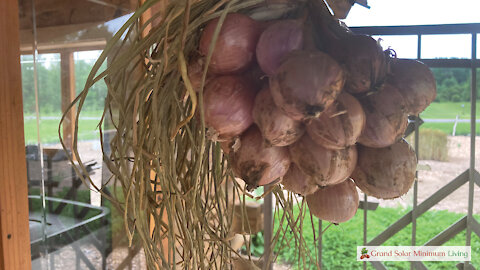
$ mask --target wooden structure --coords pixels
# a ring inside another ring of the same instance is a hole
[[[18,21],[18,2],[14,0],[1,0],[0,5],[0,139],[0,258],[0,270],[19,269],[31,269],[30,254],[30,244],[28,214],[28,207],[25,150],[24,142],[22,97],[19,40]]]
[[[0,78],[8,83],[0,85],[0,157],[0,211],[0,270],[13,269],[31,269],[29,227],[28,198],[23,127],[21,75],[19,61],[19,54],[34,54],[34,48],[39,54],[48,53],[60,53],[61,81],[61,100],[62,112],[65,112],[76,95],[75,83],[74,52],[103,49],[110,34],[106,22],[132,12],[141,0],[33,0],[1,0],[0,7],[0,56]],[[67,146],[72,146],[74,129],[75,110],[71,110],[65,120],[63,127],[63,137]],[[256,205],[246,209],[251,212],[253,229],[250,233],[259,231],[263,225],[260,206]],[[152,12],[157,12],[163,9],[166,1],[160,1],[158,5],[153,6],[151,11],[142,16],[143,22],[149,19]],[[236,221],[237,230],[245,230],[245,226]],[[237,237],[239,245],[243,245],[243,237]],[[137,247],[131,251],[136,254],[141,248]],[[167,238],[162,245],[168,245]],[[150,29],[145,29],[146,34]],[[128,259],[121,264],[127,263]]]
[[[100,1],[94,0],[34,0],[35,6],[32,5],[32,1],[28,0],[19,0],[19,16],[21,49],[22,53],[31,53],[34,40],[32,31],[35,24],[36,28],[37,48],[41,53],[57,53],[67,51],[72,51],[93,50],[102,49],[105,44],[105,32],[100,27],[103,23],[132,12],[137,5],[137,0],[104,0]],[[33,15],[35,15],[35,23],[33,23]]]
[[[363,246],[380,246],[411,224],[411,246],[440,246],[461,233],[465,231],[465,246],[471,246],[472,235],[480,236],[480,224],[473,214],[474,194],[475,185],[480,186],[480,175],[475,164],[476,154],[476,132],[477,124],[476,120],[477,84],[477,71],[480,67],[480,60],[477,56],[477,39],[480,32],[480,24],[476,23],[464,24],[424,25],[400,26],[355,27],[351,28],[355,33],[362,34],[387,36],[392,35],[399,36],[406,35],[417,36],[417,59],[425,63],[431,68],[469,68],[471,77],[470,87],[470,160],[468,168],[421,202],[418,202],[418,179],[414,181],[413,192],[413,208],[405,214],[387,228],[372,239],[367,241],[367,211],[364,212]],[[468,202],[467,214],[424,243],[417,242],[417,219],[432,208],[436,204],[468,182],[468,194],[464,195]],[[426,59],[422,57],[422,37],[429,35],[457,35],[460,34],[470,35],[471,53],[470,59]],[[409,117],[410,124],[414,125],[405,132],[415,132],[415,151],[418,156],[419,144],[419,126],[424,122],[418,115]],[[411,269],[429,269],[422,261],[410,261]],[[457,265],[457,269],[475,269],[468,260]],[[371,265],[376,269],[387,269],[383,263],[378,261],[370,261]],[[366,194],[363,201],[369,201]],[[367,269],[367,262],[364,262],[364,269]]]
[[[108,27],[103,23],[132,12],[138,4],[136,0],[110,0],[104,1],[84,0],[80,1],[74,0],[34,0],[35,6],[28,0],[19,0],[19,6],[20,48],[21,54],[32,54],[35,40],[38,53],[59,53],[61,61],[61,99],[62,113],[66,110],[76,95],[75,83],[74,52],[103,49],[109,36]],[[75,110],[71,110],[66,119],[63,128],[63,137],[67,146],[71,149],[73,141]],[[36,23],[33,22],[34,14]],[[35,24],[35,32],[32,30]]]
[[[62,79],[62,111],[66,108],[75,96],[74,77],[73,52],[79,51],[103,49],[106,43],[105,28],[99,27],[102,23],[132,12],[138,4],[138,0],[104,0],[100,1],[92,0],[37,0],[33,1],[25,0],[1,0],[0,6],[0,188],[0,270],[21,269],[31,269],[27,181],[24,136],[20,54],[32,54],[35,47],[39,53],[60,53],[61,57]],[[70,113],[63,131],[66,139],[71,138],[73,133],[73,113]]]

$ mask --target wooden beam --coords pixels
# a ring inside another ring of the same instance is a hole
[[[99,23],[108,21],[127,14],[133,11],[130,0],[87,1],[69,0],[35,0],[36,27],[39,28],[53,26],[67,25],[85,23]],[[28,0],[19,0],[20,14],[20,29],[32,29],[32,1]]]
[[[60,43],[38,44],[37,49],[39,54],[56,53],[64,53],[84,51],[99,50],[104,50],[106,43],[107,43],[105,39],[100,40],[83,41],[67,43]],[[21,49],[21,54],[32,54],[33,52],[32,46],[23,46],[19,49]]]
[[[75,77],[74,56],[74,52],[62,52],[61,55],[61,105],[62,113],[66,112],[69,106],[74,99],[76,95],[75,88]],[[73,135],[75,131],[75,118],[76,112],[75,108],[72,108],[67,115],[63,124],[63,138],[65,142],[67,149],[72,150],[73,148]]]
[[[21,79],[18,5],[18,0],[0,0],[0,7],[0,185],[1,189],[0,194],[0,269],[4,270],[17,269],[31,269],[28,205],[28,194],[24,137],[22,93]]]
[[[57,26],[37,28],[37,49],[39,54],[48,53],[56,53],[76,51],[103,50],[107,42],[106,40],[113,35],[106,27],[100,27],[100,25],[96,23],[87,23],[85,24],[77,24]],[[32,31],[28,29],[29,30],[20,30],[20,45],[21,54],[33,54],[33,38]]]
[[[113,33],[109,32],[108,27],[103,27],[97,23],[88,23],[86,24],[77,24],[57,26],[37,28],[37,40],[36,38],[38,53],[47,53],[55,50],[59,51],[60,50],[69,49],[78,51],[83,50],[88,47],[99,46],[103,49],[106,43],[106,40],[113,36]],[[26,29],[20,31],[21,54],[32,54],[33,49],[33,35],[31,29]]]
[[[162,7],[165,7],[167,0],[160,0],[157,4],[150,8],[145,11],[140,18],[140,24],[142,25],[146,23],[152,16],[152,11],[159,12]],[[163,251],[163,255],[166,260],[169,260],[169,242],[167,237],[162,239],[161,244],[160,244]],[[155,228],[154,216],[150,216],[150,234],[151,236],[155,229],[160,230],[160,228]],[[169,224],[168,217],[165,210],[162,216],[162,222],[167,224],[172,225],[174,224]],[[144,38],[150,31],[152,26],[148,25],[141,34]],[[132,2],[137,2],[138,6],[140,6],[145,3],[145,0],[132,0]],[[153,170],[149,173],[152,180],[155,180],[156,176],[155,172]],[[159,193],[156,197],[157,202],[161,202],[162,198]],[[156,265],[157,269],[161,269],[161,261]],[[155,184],[151,184],[152,192],[155,188]],[[157,211],[157,214],[160,214],[160,211]],[[173,254],[172,256],[177,256],[177,254]],[[147,59],[144,60],[147,62]]]

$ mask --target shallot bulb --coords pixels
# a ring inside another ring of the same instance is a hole
[[[307,204],[311,213],[320,219],[334,223],[346,222],[356,215],[359,204],[359,197],[355,185],[352,180],[348,179],[335,185],[319,189],[314,193],[306,197]]]
[[[205,122],[210,129],[209,134],[213,140],[222,139],[228,139],[239,135],[249,127],[253,123],[252,112],[256,92],[250,84],[242,77],[229,75],[227,76],[222,76],[211,79],[205,89],[204,100],[203,99]]]
[[[268,75],[273,75],[287,54],[292,51],[301,49],[303,44],[303,34],[302,23],[297,20],[282,20],[270,25],[260,36],[256,49],[256,55],[260,68]]]
[[[308,133],[312,140],[326,148],[333,149],[341,149],[355,144],[363,130],[366,120],[365,114],[361,105],[354,97],[346,93],[341,93],[333,104],[318,118],[311,121],[306,127]]]
[[[239,137],[235,137],[227,140],[223,140],[219,142],[220,146],[220,147],[225,154],[228,154],[232,152],[235,152],[239,149],[240,145],[240,141]]]
[[[233,141],[231,140],[220,141],[220,146],[222,150],[225,154],[228,154],[232,152],[232,150],[233,146],[232,148]]]
[[[318,190],[318,186],[312,179],[312,178],[302,172],[296,165],[292,163],[288,171],[283,178],[282,182],[281,182],[284,187],[284,189],[304,196],[311,194]]]
[[[248,190],[255,189],[256,187],[266,185],[278,180],[286,174],[289,168],[291,162],[287,148],[271,146],[267,146],[264,141],[260,131],[254,124],[240,137],[240,148],[235,152],[231,153],[232,167],[236,175],[245,181]]]
[[[391,73],[388,80],[399,90],[405,101],[408,113],[414,115],[418,114],[424,110],[436,97],[436,82],[433,74],[427,66],[421,62],[409,59],[393,59],[390,65]]]
[[[202,79],[204,68],[204,59],[200,57],[196,57],[191,60],[187,68],[189,79],[192,86],[195,91],[198,92],[201,90]],[[207,73],[207,76],[205,80],[205,85],[206,85],[211,77],[210,78]]]
[[[257,64],[253,64],[250,68],[243,73],[242,76],[247,80],[254,86],[256,90],[261,90],[264,85],[268,84],[268,79],[264,72],[261,69]]]
[[[383,84],[382,88],[377,92],[366,97],[360,100],[366,115],[366,125],[358,141],[359,143],[369,147],[380,148],[391,145],[400,139],[403,135],[406,129],[408,123],[408,119],[405,110],[405,105],[404,100],[397,88],[396,88],[388,82]]]
[[[255,58],[255,51],[257,42],[261,32],[261,28],[258,22],[245,15],[237,13],[229,13],[226,17],[223,23],[215,45],[209,66],[209,71],[218,74],[231,74],[238,73],[246,69],[252,63]],[[205,28],[201,36],[199,49],[201,54],[205,56],[208,55],[209,47],[212,41],[214,33],[220,19],[216,18],[209,22]]]
[[[343,70],[338,63],[328,55],[322,52],[302,51],[297,51],[290,54],[277,70],[274,76],[270,77],[270,85],[271,93],[276,105],[281,109],[289,116],[295,120],[306,120],[317,117],[330,105],[331,105],[343,88],[345,78]]]
[[[328,149],[315,143],[308,135],[305,135],[293,144],[289,146],[290,154],[292,160],[302,172],[311,177],[317,185],[324,186],[331,185],[339,183],[345,180],[352,172],[355,168],[357,161],[357,151],[355,145],[342,149],[336,150]]]
[[[359,188],[368,195],[383,199],[393,199],[406,194],[414,182],[417,163],[416,154],[405,140],[401,140],[392,145],[384,148],[373,148],[362,146],[358,146],[358,164],[351,177]]]
[[[365,35],[351,35],[341,41],[345,43],[344,53],[339,60],[340,63],[344,63],[347,74],[347,78],[345,84],[345,89],[351,93],[361,93],[373,90],[377,85],[382,83],[385,79],[387,70],[387,58],[381,47],[376,40],[369,36]]]
[[[317,48],[317,43],[316,43],[319,38],[319,37],[314,29],[314,25],[313,25],[311,20],[307,19],[304,23],[303,28],[303,49],[306,50],[316,50]]]
[[[274,146],[286,146],[292,144],[304,134],[304,127],[301,122],[294,120],[287,116],[284,112],[277,108],[275,104],[268,88],[265,88],[259,92],[256,97],[253,109],[253,117],[254,121],[257,125],[262,133],[263,136],[268,143]]]

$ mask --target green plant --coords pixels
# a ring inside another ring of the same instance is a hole
[[[251,253],[253,256],[260,257],[263,255],[264,251],[264,239],[263,232],[259,232],[256,234],[251,236]],[[242,251],[242,252],[246,252],[245,246],[243,246]]]
[[[57,118],[55,119],[41,119],[40,126],[40,135],[42,143],[54,143],[59,142],[58,133],[58,125],[60,120],[61,114],[52,113],[48,115],[48,116]],[[99,134],[97,126],[98,124],[98,120],[86,119],[80,119],[78,137],[79,140],[90,140],[99,138]],[[29,118],[24,120],[24,126],[25,142],[28,144],[37,143],[37,124],[35,118]],[[101,117],[101,111],[95,116]],[[46,115],[42,115],[43,118]]]
[[[362,269],[363,263],[357,261],[356,254],[357,246],[363,246],[363,210],[358,210],[356,216],[349,221],[336,226],[332,225],[323,233],[322,250],[322,269]],[[417,219],[417,245],[423,244],[465,215],[446,211],[430,210]],[[368,241],[392,224],[411,209],[407,208],[387,208],[379,207],[376,211],[368,211]],[[297,254],[293,248],[287,244],[293,240],[291,234],[287,234],[285,240],[277,244],[275,251],[278,255],[278,261],[293,265],[295,269],[299,269],[297,265]],[[309,216],[304,220],[303,237],[308,245],[307,249],[309,250],[313,259],[317,250],[317,244],[314,240],[314,233]],[[411,224],[383,244],[387,246],[403,245],[407,246],[411,245]],[[454,269],[457,262],[425,262],[429,269]],[[465,245],[465,231],[448,241],[445,245],[456,246]],[[409,262],[384,262],[388,269],[406,269],[410,267]],[[473,233],[472,238],[472,253],[477,255],[480,250],[480,239]],[[312,223],[315,230],[315,237],[318,237],[318,219],[314,218]],[[472,262],[475,266],[480,265],[480,256],[472,255]],[[264,243],[260,241],[255,243],[252,238],[252,245]],[[294,207],[294,212],[298,214],[298,207]],[[323,229],[330,225],[324,222]],[[473,215],[478,219],[480,215]],[[312,262],[311,269],[315,269]],[[279,224],[277,219],[274,224]],[[369,265],[368,269],[374,269]]]

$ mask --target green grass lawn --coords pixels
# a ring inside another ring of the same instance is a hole
[[[470,115],[470,103],[466,102],[448,102],[438,103],[434,102],[421,115],[422,118],[431,119],[455,119],[457,113],[461,119],[468,119]],[[43,143],[55,143],[59,141],[57,129],[58,129],[59,120],[46,119],[41,120],[40,127],[41,138]],[[80,121],[79,134],[79,140],[89,140],[98,138],[98,130],[96,127],[98,123],[98,120],[82,119]],[[25,126],[25,139],[26,143],[36,143],[37,139],[36,124],[36,120],[32,119],[27,119],[24,124]],[[454,123],[424,123],[420,128],[424,128],[440,130],[451,136],[453,128]],[[456,135],[466,135],[470,133],[470,123],[458,123],[457,126]],[[80,115],[84,117],[100,117],[103,113],[100,111],[85,111]],[[480,102],[477,102],[477,118],[480,119]],[[44,114],[41,116],[50,116],[61,117],[61,114]],[[480,127],[477,127],[476,135],[480,135]],[[464,109],[460,106],[464,104]]]
[[[420,114],[421,118],[428,119],[455,119],[458,114],[460,119],[470,119],[470,102],[444,102],[440,103],[434,102],[423,112]],[[439,130],[449,135],[453,135],[452,134],[454,123],[425,123],[420,127],[422,128]],[[470,134],[470,123],[458,123],[456,130],[456,135],[466,135]],[[476,115],[477,119],[480,119],[480,102],[477,100],[477,111]],[[476,134],[480,136],[480,127],[477,122]],[[460,107],[463,103],[464,108]]]
[[[421,125],[420,129],[430,129],[439,130],[447,134],[448,135],[452,135],[452,134],[454,123],[425,123]],[[456,132],[455,135],[466,135],[470,134],[470,123],[458,123],[456,128]],[[477,123],[476,132],[477,135],[480,135],[480,127],[479,123]]]
[[[423,118],[440,119],[455,119],[458,114],[461,119],[470,119],[470,102],[444,102],[440,103],[434,102],[423,112],[419,115]],[[476,114],[477,120],[480,116],[480,101],[477,101],[477,110]],[[464,108],[461,107],[462,103],[464,106]]]
[[[363,245],[363,210],[358,210],[356,216],[348,222],[328,228],[323,237],[322,269],[362,269],[362,263],[356,260],[356,247]],[[448,227],[463,216],[462,214],[454,213],[446,211],[433,211],[432,209],[417,219],[417,245],[421,245]],[[410,210],[409,209],[399,208],[378,208],[377,211],[368,211],[368,241],[369,241]],[[277,249],[280,261],[289,264],[295,264],[297,259],[295,255],[297,251],[293,246],[284,242],[277,245]],[[395,246],[400,245],[411,246],[411,224],[383,244],[389,246]],[[313,255],[316,249],[313,241],[313,234],[310,219],[304,221],[303,236],[309,245],[308,248]],[[472,262],[476,267],[480,267],[480,239],[474,234],[472,234]],[[424,262],[429,269],[455,269],[456,262]],[[446,243],[445,246],[465,246],[465,231],[458,235]],[[409,269],[409,262],[384,262],[388,269]],[[315,218],[315,228],[318,228],[318,223]],[[293,236],[287,235],[288,240]],[[369,265],[368,269],[375,269]],[[313,265],[308,269],[315,269]],[[324,228],[329,224],[324,224]],[[477,214],[476,219],[480,218]]]
[[[42,143],[58,143],[59,141],[58,133],[59,119],[42,119],[40,122],[40,131],[41,139]],[[88,140],[95,139],[99,138],[98,128],[97,127],[99,120],[87,119],[80,119],[79,124],[79,129],[78,136],[79,140]],[[36,119],[24,119],[24,126],[25,140],[26,144],[33,144],[37,143],[37,126]],[[102,112],[89,112],[87,113],[82,113],[82,116],[95,117],[100,117]],[[47,115],[50,116],[61,117],[61,115]]]

